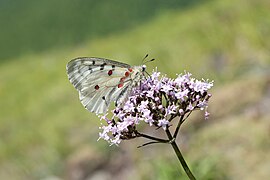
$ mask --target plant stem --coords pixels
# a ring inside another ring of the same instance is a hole
[[[177,145],[174,138],[172,136],[169,130],[167,128],[166,133],[168,137],[171,142],[171,144],[181,164],[190,180],[196,180],[196,179],[190,170],[181,153],[180,150]]]
[[[135,132],[137,136],[138,137],[142,137],[156,141],[162,143],[167,143],[170,141],[168,140],[167,140],[155,137],[145,134],[141,133],[137,131]]]
[[[182,121],[184,117],[184,115],[181,115],[180,120],[179,118],[178,124],[175,130],[173,137],[174,138],[176,139],[177,136],[181,125],[182,123]]]

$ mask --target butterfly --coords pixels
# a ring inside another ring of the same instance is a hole
[[[122,105],[126,101],[133,87],[137,86],[141,79],[143,78],[146,67],[145,65],[137,66],[131,66],[127,64],[116,61],[103,58],[91,57],[80,57],[72,60],[66,66],[68,78],[72,85],[78,90],[79,94],[79,98],[84,107],[91,112],[98,114],[105,114],[107,111],[111,102],[115,102],[115,106]]]

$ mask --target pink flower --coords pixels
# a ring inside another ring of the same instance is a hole
[[[200,81],[192,78],[190,73],[186,73],[182,75],[178,75],[176,79],[171,79],[165,76],[161,76],[159,72],[155,71],[148,79],[142,79],[139,86],[133,89],[132,95],[131,95],[123,106],[116,107],[111,118],[109,118],[107,114],[101,117],[101,120],[106,120],[107,126],[100,127],[103,131],[99,134],[100,138],[105,140],[112,144],[119,144],[124,139],[131,139],[139,136],[137,126],[141,123],[145,123],[151,126],[155,126],[157,129],[161,127],[166,130],[172,120],[178,116],[183,117],[189,116],[186,114],[196,110],[204,110],[208,107],[208,101],[211,96],[207,91],[213,86],[213,82],[203,81],[205,80]],[[209,113],[205,110],[205,120],[209,117]]]

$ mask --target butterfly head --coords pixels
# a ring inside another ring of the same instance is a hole
[[[145,63],[143,66],[142,64],[142,72],[145,72],[146,68],[146,67]]]
[[[153,61],[156,59],[151,59],[147,61],[145,61],[148,56],[148,53],[143,59],[143,61],[142,59],[143,65],[141,67],[141,71],[142,73],[146,72],[148,74],[146,71],[146,63],[148,63]]]

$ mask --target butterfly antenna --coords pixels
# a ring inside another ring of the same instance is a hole
[[[150,60],[146,61],[145,61],[148,56],[148,54],[146,54],[144,58],[142,60],[142,64],[147,64],[145,63],[151,62],[155,60],[154,58]]]
[[[148,54],[146,54],[144,58],[142,60],[142,64],[144,64],[144,60],[148,57]]]
[[[144,61],[148,56],[148,54],[145,54],[147,55],[143,58],[142,63],[145,64],[151,62],[155,60],[154,58],[150,60],[144,62]],[[151,77],[149,73],[147,71],[143,71],[150,77]],[[144,77],[145,77],[145,76],[144,75]]]
[[[151,62],[155,60],[154,58],[150,60],[145,62],[145,64]]]

